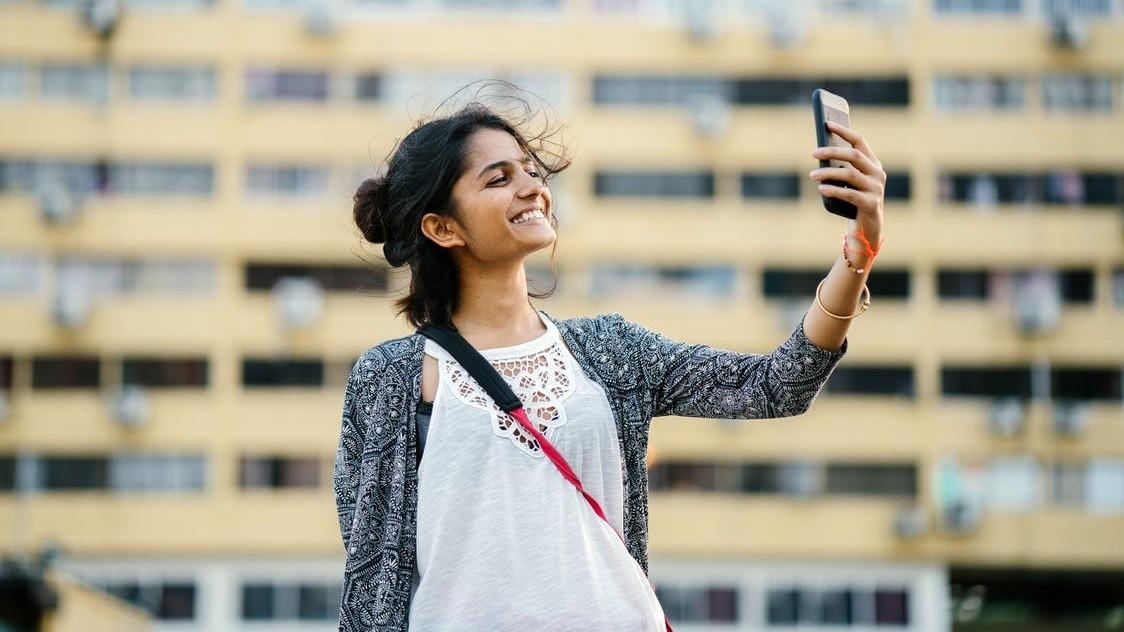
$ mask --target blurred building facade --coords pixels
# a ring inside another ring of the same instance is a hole
[[[350,195],[412,125],[458,87],[482,77],[504,77],[542,96],[570,126],[565,139],[576,161],[553,185],[561,227],[553,274],[547,252],[528,265],[533,287],[558,287],[539,307],[560,318],[615,311],[673,338],[754,353],[770,352],[796,325],[837,253],[843,221],[824,212],[806,172],[815,167],[810,92],[822,86],[850,99],[853,125],[870,141],[887,170],[886,247],[869,280],[874,307],[851,326],[849,354],[806,416],[767,421],[655,419],[651,441],[651,575],[667,612],[680,630],[852,629],[857,630],[1110,629],[1124,625],[1124,150],[1124,3],[1119,0],[511,0],[46,0],[0,0],[0,517],[5,553],[59,545],[66,570],[151,613],[159,630],[334,630],[343,560],[330,483],[345,378],[356,357],[371,344],[410,332],[391,310],[407,279],[361,243],[350,219]]]

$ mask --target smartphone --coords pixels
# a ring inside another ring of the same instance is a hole
[[[850,143],[828,129],[826,122],[831,121],[849,128],[849,105],[843,97],[822,89],[815,89],[812,94],[812,100],[816,133],[817,147],[835,146],[840,147],[851,147]],[[850,219],[855,219],[857,215],[857,207],[852,203],[835,198],[821,195],[825,209],[829,212]],[[820,168],[849,166],[849,162],[837,159],[825,160],[820,159],[819,164]],[[852,187],[846,182],[826,179],[823,183],[848,188]]]

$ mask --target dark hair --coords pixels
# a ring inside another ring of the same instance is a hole
[[[451,194],[455,183],[465,169],[469,136],[481,129],[496,129],[509,133],[538,166],[544,182],[570,165],[561,144],[549,140],[557,130],[546,123],[541,133],[529,137],[519,130],[534,117],[533,110],[526,99],[513,95],[522,90],[507,82],[490,80],[476,95],[489,87],[500,86],[505,98],[513,99],[523,114],[515,119],[474,99],[449,116],[422,121],[392,149],[385,173],[363,180],[354,196],[354,221],[368,242],[383,245],[383,257],[391,267],[409,265],[411,272],[409,293],[395,301],[398,315],[404,315],[414,328],[430,323],[451,325],[451,317],[458,304],[458,271],[449,251],[433,242],[420,231],[422,215],[430,212],[457,217],[457,208]],[[527,292],[531,298],[545,298],[553,293],[554,287],[544,293]],[[551,223],[557,230],[557,221],[552,212]]]

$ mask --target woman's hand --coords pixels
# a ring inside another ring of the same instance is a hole
[[[847,240],[855,258],[852,263],[868,263],[871,259],[869,253],[880,249],[882,242],[884,191],[887,175],[870,146],[858,132],[833,122],[827,122],[829,129],[850,143],[853,147],[820,147],[813,152],[813,156],[823,160],[834,159],[848,162],[850,166],[818,168],[809,173],[811,178],[818,181],[835,180],[848,183],[852,188],[821,184],[818,189],[824,196],[837,198],[854,204],[858,211],[855,219],[848,219]]]

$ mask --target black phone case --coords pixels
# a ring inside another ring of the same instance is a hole
[[[812,102],[816,131],[816,137],[817,147],[828,147],[828,137],[830,133],[827,127],[821,95],[821,89],[815,89],[812,94]],[[821,195],[825,209],[829,212],[848,219],[855,219],[857,215],[857,207],[852,203],[836,198]],[[851,188],[849,184],[841,181],[827,180],[822,183],[847,188]],[[820,168],[826,168],[831,166],[829,160],[820,159],[819,164]]]

